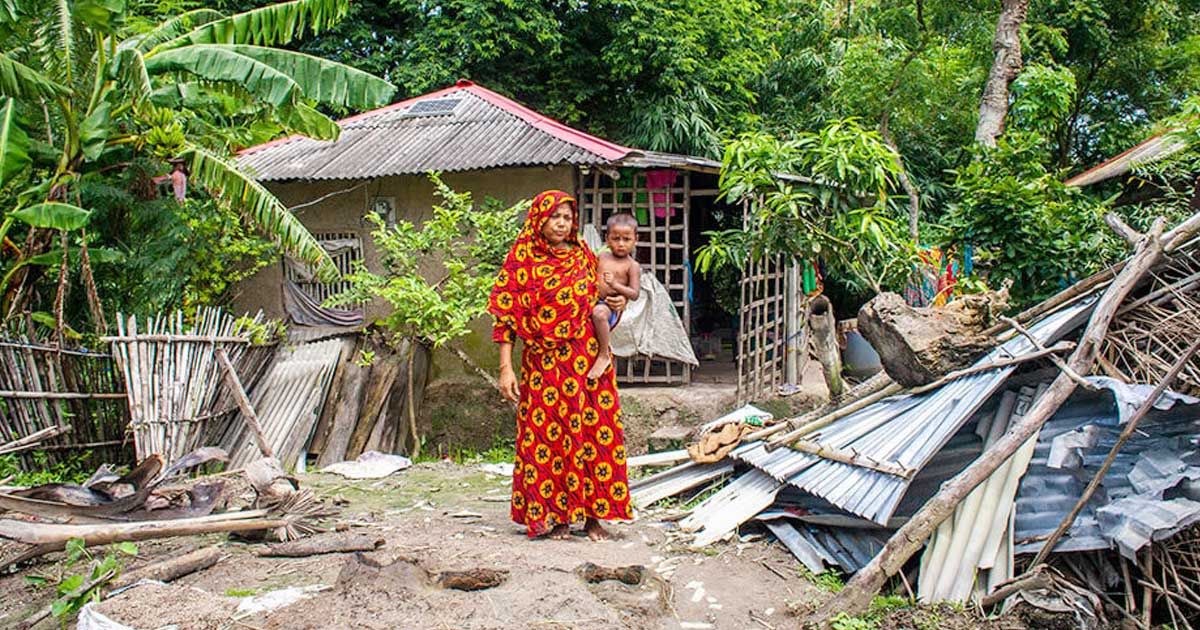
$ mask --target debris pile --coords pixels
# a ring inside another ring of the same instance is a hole
[[[1189,396],[1200,382],[1200,249],[1192,239],[1200,229],[1200,214],[1168,233],[1160,225],[1136,242],[1137,252],[1127,262],[1088,279],[1012,319],[1001,317],[992,297],[934,317],[882,295],[860,313],[859,328],[876,343],[889,338],[894,342],[880,351],[887,372],[857,386],[835,403],[763,429],[738,434],[742,441],[723,458],[693,459],[634,482],[631,497],[643,508],[669,497],[706,497],[678,522],[697,547],[713,543],[754,522],[766,528],[814,573],[830,569],[859,574],[833,605],[847,612],[898,572],[922,601],[1015,602],[1072,613],[1086,626],[1105,619],[1104,606],[1145,626],[1153,607],[1182,619],[1200,619],[1200,602],[1168,592],[1185,581],[1177,566],[1187,561],[1200,517],[1200,461],[1195,455],[1200,433],[1200,399]],[[672,461],[665,453],[643,461]]]

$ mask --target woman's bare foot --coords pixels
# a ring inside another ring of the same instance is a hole
[[[585,377],[591,380],[598,380],[609,367],[612,362],[610,353],[606,352],[601,352]]]
[[[611,539],[611,534],[601,526],[599,521],[593,518],[589,518],[585,523],[584,530],[590,540],[595,541],[604,541]]]
[[[561,524],[556,526],[547,534],[547,538],[554,540],[565,540],[569,539],[570,535],[569,525],[565,524]]]

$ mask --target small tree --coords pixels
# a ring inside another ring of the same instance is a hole
[[[832,122],[818,132],[804,132],[787,141],[763,134],[747,134],[730,144],[725,152],[720,183],[722,194],[731,202],[749,202],[750,212],[745,230],[737,229],[709,233],[711,241],[697,252],[697,268],[702,272],[778,254],[795,259],[823,259],[857,288],[878,292],[887,287],[898,287],[909,272],[914,250],[905,233],[901,212],[888,196],[901,169],[895,152],[873,131],[864,129],[853,119]],[[804,176],[798,180],[787,174]]]
[[[370,271],[360,262],[347,278],[351,288],[327,300],[330,306],[357,304],[377,299],[385,300],[393,310],[376,323],[386,332],[388,345],[400,349],[408,341],[408,414],[414,442],[414,454],[419,452],[414,401],[414,367],[417,350],[426,352],[443,347],[449,349],[474,371],[498,388],[494,378],[451,343],[471,332],[470,323],[486,314],[487,300],[494,278],[521,226],[520,216],[527,203],[506,207],[494,200],[475,208],[470,194],[453,192],[436,174],[430,174],[440,203],[434,203],[432,217],[419,226],[403,219],[390,228],[375,214],[366,215],[375,227],[371,235],[381,255],[385,270],[382,275]]]

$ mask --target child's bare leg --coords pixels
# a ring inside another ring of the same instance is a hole
[[[608,322],[611,311],[606,304],[600,303],[594,307],[592,315],[596,337],[599,348],[598,356],[587,374],[587,379],[598,379],[611,364],[610,337],[610,331]]]

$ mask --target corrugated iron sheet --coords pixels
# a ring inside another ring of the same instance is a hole
[[[357,179],[419,174],[435,171],[449,172],[503,167],[565,164],[586,165],[611,163],[606,157],[573,140],[587,135],[571,129],[574,135],[554,132],[563,125],[549,126],[521,116],[476,93],[482,90],[477,85],[419,97],[402,104],[367,113],[341,122],[342,134],[336,141],[319,141],[300,136],[246,150],[238,158],[239,165],[260,181]],[[409,115],[412,105],[431,98],[461,98],[462,102],[448,115]]]
[[[842,419],[808,438],[821,443],[858,452],[878,461],[895,463],[912,470],[921,470],[1016,369],[1009,367],[958,379],[933,392],[919,396],[902,396],[886,399]],[[750,443],[735,450],[732,456],[764,472],[774,479],[820,496],[840,508],[881,524],[886,524],[899,505],[910,483],[909,479],[828,460],[785,448],[768,453],[762,443]],[[1093,302],[1085,299],[1048,316],[1029,329],[1044,344],[1052,343],[1085,321]],[[1018,336],[1007,341],[980,360],[980,364],[1030,352],[1034,348],[1026,338]]]
[[[851,528],[822,526],[805,523],[785,513],[772,511],[761,514],[758,518],[802,564],[814,573],[821,573],[828,567],[836,566],[849,573],[856,572],[868,563],[883,548],[891,531],[880,528]]]
[[[635,506],[643,508],[663,499],[674,496],[732,472],[734,467],[733,462],[725,461],[708,464],[698,464],[690,461],[684,464],[636,481],[631,484],[631,499]]]
[[[1177,500],[1200,501],[1200,486],[1192,478],[1200,475],[1196,465],[1197,436],[1200,432],[1200,406],[1195,399],[1174,397],[1175,404],[1167,409],[1154,409],[1143,419],[1133,437],[1122,447],[1102,484],[1054,550],[1061,552],[1118,548],[1128,554],[1152,536],[1156,539],[1189,520],[1197,507]],[[1118,408],[1138,404],[1126,398],[1139,392],[1133,388],[1115,388],[1112,393],[1077,392],[1044,426],[1031,463],[1018,493],[1015,527],[1016,553],[1035,553],[1077,501],[1114,444],[1121,430]],[[1110,384],[1104,379],[1092,379],[1101,384]]]
[[[782,484],[762,472],[752,469],[741,475],[696,507],[692,513],[680,522],[681,529],[688,532],[696,532],[693,545],[703,546],[719,540],[771,505]]]
[[[250,394],[251,403],[274,455],[288,469],[295,467],[304,454],[325,400],[330,382],[345,345],[354,343],[353,338],[318,341],[281,349],[269,371]],[[242,466],[260,456],[257,445],[244,420],[240,417],[233,421],[221,444],[230,454],[230,467]]]

